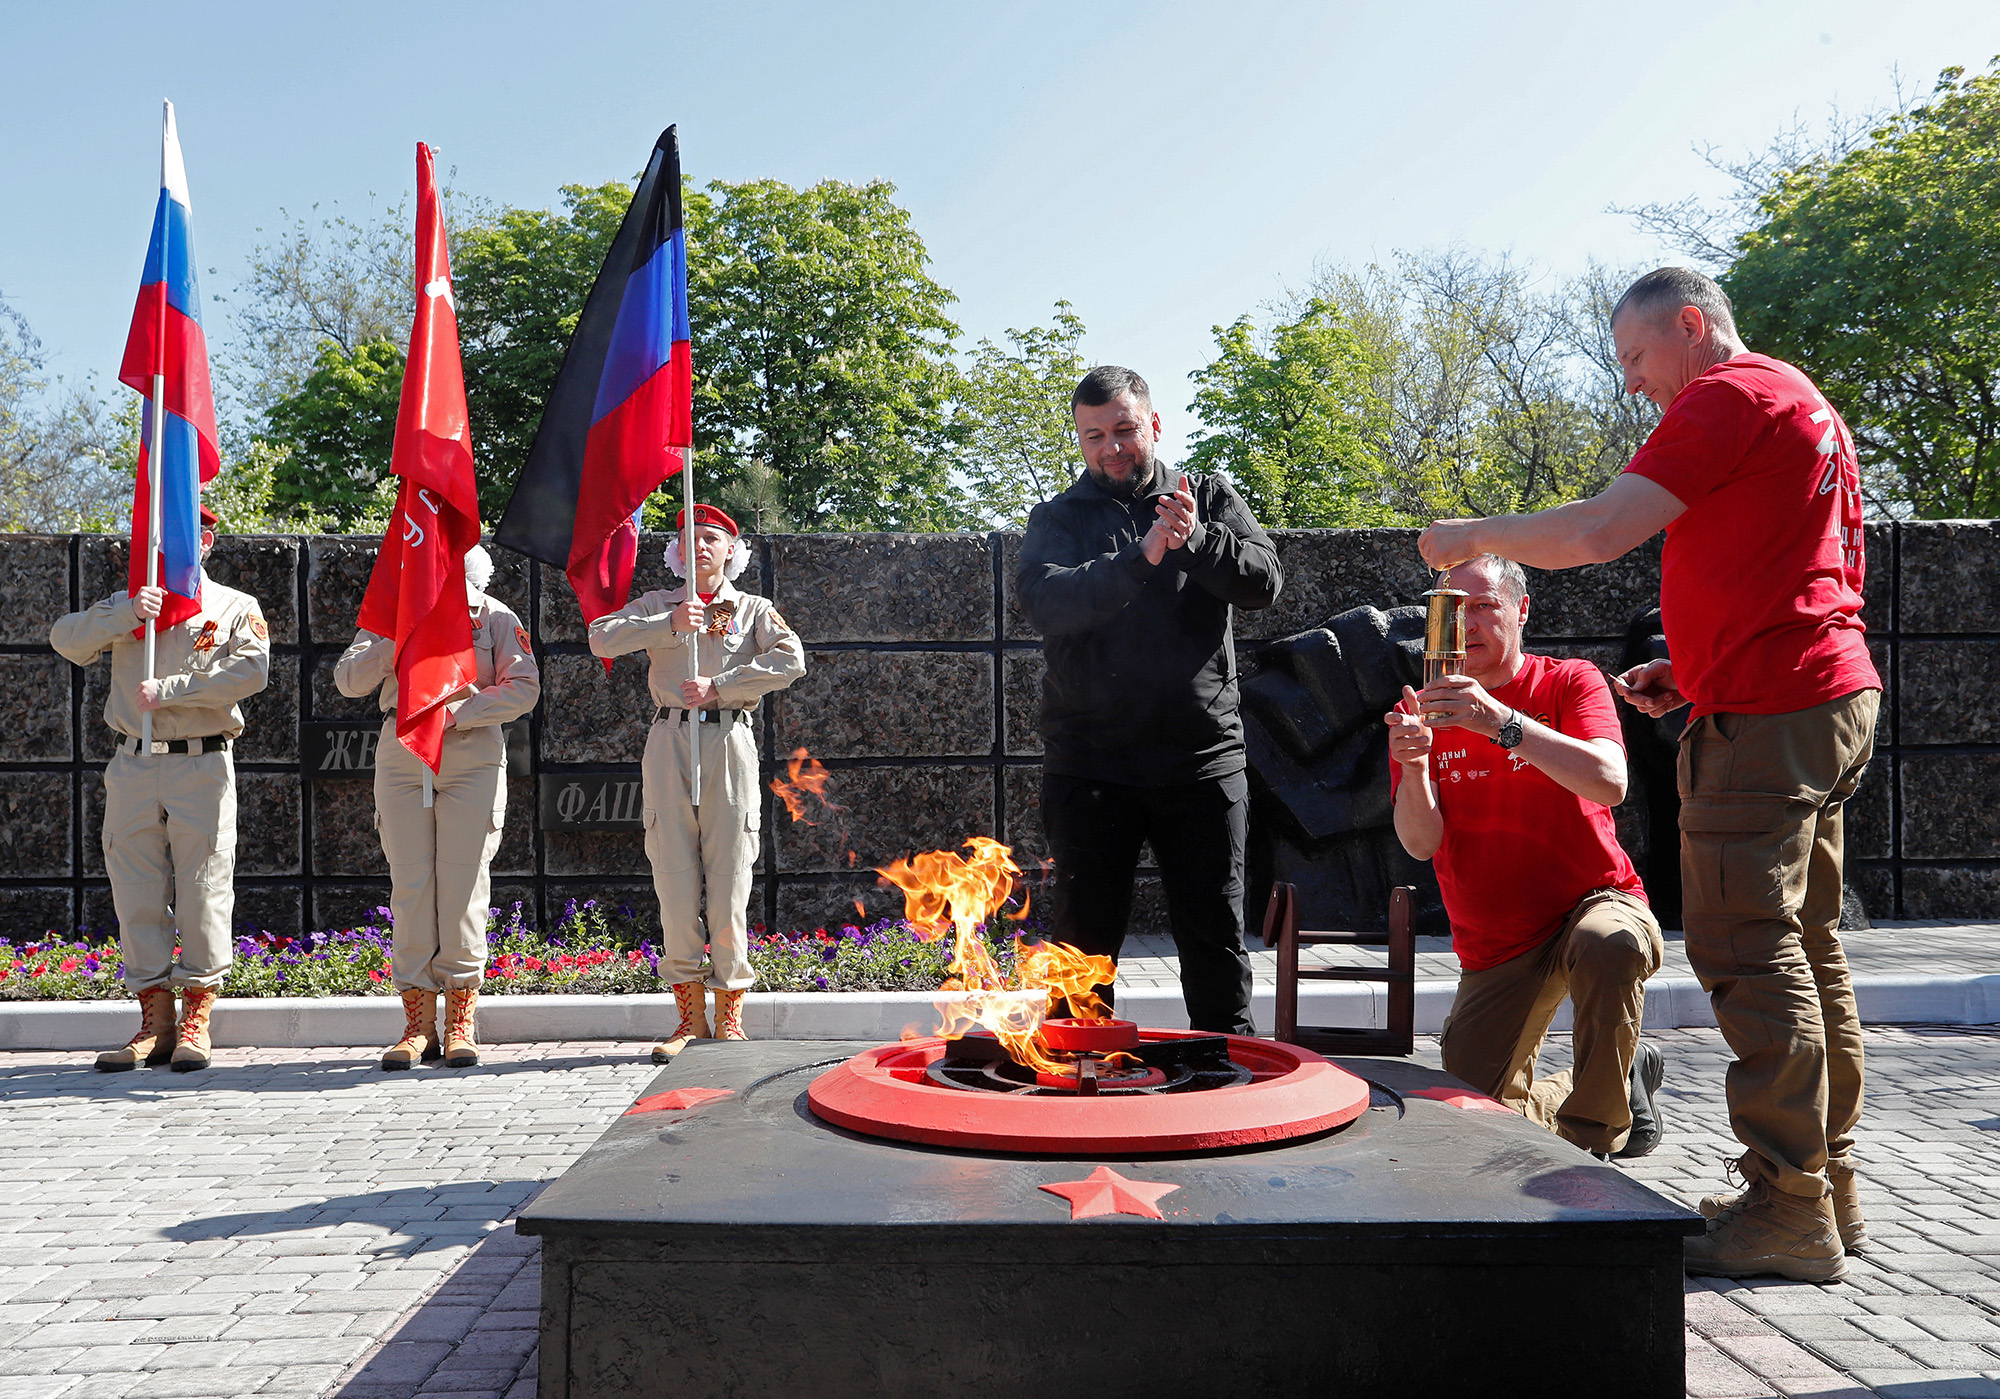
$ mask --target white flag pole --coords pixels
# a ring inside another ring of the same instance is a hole
[[[683,449],[684,511],[683,515],[682,548],[687,587],[686,600],[694,601],[698,596],[694,542],[696,501],[694,485],[693,451],[691,445]],[[701,709],[690,705],[691,712],[688,724],[690,752],[691,805],[698,809],[701,783],[700,744]],[[702,631],[698,630],[688,639],[688,671],[690,680],[699,679],[699,639]]]
[[[148,453],[148,511],[146,588],[158,588],[162,524],[160,460],[164,442],[165,298],[163,294],[159,330],[156,341],[156,370],[152,377],[151,438]],[[155,680],[157,661],[157,617],[148,617],[145,622],[143,663],[146,681]],[[172,129],[172,103],[163,101],[163,130],[161,154],[161,190],[168,188],[168,137]],[[142,711],[141,751],[150,756],[153,730],[153,710]],[[168,247],[163,240],[163,271],[170,276],[172,271],[164,265]]]

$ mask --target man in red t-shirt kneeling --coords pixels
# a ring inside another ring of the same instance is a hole
[[[1645,1155],[1660,1139],[1660,1121],[1654,1101],[1664,1067],[1658,1049],[1640,1042],[1645,982],[1662,964],[1663,941],[1640,880],[1617,839],[1610,807],[1624,799],[1628,769],[1615,706],[1603,676],[1590,662],[1524,654],[1521,640],[1531,605],[1520,565],[1488,554],[1452,569],[1449,585],[1467,591],[1465,673],[1444,677],[1388,713],[1396,834],[1413,858],[1433,860],[1463,972],[1442,1039],[1444,1069],[1589,1151],[1619,1158]],[[1535,1074],[1540,1045],[1565,994],[1574,1004],[1574,1068],[1538,1081]]]

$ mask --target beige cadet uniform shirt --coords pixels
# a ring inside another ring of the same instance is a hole
[[[200,614],[157,632],[156,677],[160,680],[161,705],[152,715],[155,741],[240,735],[245,725],[239,703],[267,687],[270,661],[269,631],[254,596],[224,586],[203,575]],[[78,665],[90,665],[109,649],[112,656],[112,675],[104,713],[106,723],[121,735],[138,738],[143,727],[136,692],[144,678],[144,647],[127,593],[120,591],[82,611],[64,616],[51,630],[51,645],[65,658]]]
[[[463,730],[506,723],[532,710],[539,699],[540,680],[527,635],[518,618],[504,603],[484,593],[469,594],[468,605],[473,626],[476,679],[474,692],[446,704],[456,728]],[[342,694],[355,699],[379,688],[379,709],[384,714],[394,714],[399,691],[395,673],[393,640],[362,629],[335,666],[335,683]]]
[[[698,638],[698,673],[715,681],[719,701],[706,707],[755,711],[762,695],[786,687],[805,672],[804,653],[799,639],[767,598],[742,592],[724,580],[710,606],[710,625]],[[649,591],[620,610],[597,619],[588,630],[592,653],[605,658],[646,650],[650,659],[649,690],[656,704],[669,708],[687,708],[680,686],[689,677],[686,635],[673,629],[671,613],[688,595],[686,587]]]

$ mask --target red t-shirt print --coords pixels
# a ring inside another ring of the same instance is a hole
[[[1451,925],[1454,950],[1466,971],[1484,970],[1520,955],[1554,935],[1578,902],[1593,890],[1613,888],[1644,898],[1643,885],[1618,841],[1611,809],[1571,793],[1518,755],[1465,728],[1434,729],[1430,769],[1443,817],[1444,836],[1433,862]],[[1496,700],[1571,738],[1623,740],[1614,702],[1601,672],[1588,661],[1527,654],[1515,679],[1491,692]],[[1392,794],[1401,783],[1401,764],[1391,764]]]
[[[1855,450],[1845,424],[1801,370],[1766,356],[1746,353],[1712,368],[1683,388],[1627,469],[1664,487],[1688,508],[1667,527],[1661,586],[1663,622],[1677,686],[1692,702],[1691,718],[1714,712],[1768,714],[1796,712],[1881,683],[1868,654],[1861,614],[1865,569],[1863,515]]]

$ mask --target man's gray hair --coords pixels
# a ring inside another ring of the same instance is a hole
[[[1487,552],[1454,567],[1461,568],[1476,564],[1490,566],[1496,587],[1516,605],[1528,595],[1527,575],[1522,565],[1515,561]]]
[[[1731,302],[1717,282],[1699,271],[1684,267],[1663,267],[1641,276],[1623,294],[1613,308],[1611,322],[1627,311],[1650,318],[1677,313],[1683,306],[1693,306],[1699,309],[1713,330],[1732,340],[1739,338]]]

